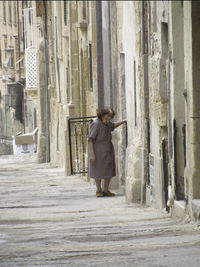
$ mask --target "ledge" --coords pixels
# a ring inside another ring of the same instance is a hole
[[[77,23],[77,28],[80,28],[82,30],[86,30],[88,26],[88,25],[87,21],[84,20]]]

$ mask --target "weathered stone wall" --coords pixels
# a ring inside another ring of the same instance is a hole
[[[96,81],[96,53],[95,19],[95,4],[92,2],[87,2],[84,8],[82,2],[70,1],[66,2],[66,22],[64,16],[64,3],[60,1],[51,1],[48,6],[48,37],[49,59],[49,77],[48,81],[49,103],[49,124],[50,146],[50,159],[53,165],[64,167],[67,174],[69,174],[69,143],[67,138],[68,134],[67,118],[73,117],[88,116],[96,114],[96,110],[97,104],[94,100],[94,95],[97,94]],[[93,88],[90,88],[90,77],[89,42],[92,48],[93,80]]]
[[[183,27],[184,23],[183,16],[183,5],[179,2],[175,1],[170,3],[169,8],[170,8],[169,17],[170,21],[169,38],[171,58],[169,63],[170,63],[170,100],[169,98],[170,104],[169,106],[170,110],[169,114],[170,118],[169,123],[172,135],[171,138],[176,134],[175,138],[176,144],[174,144],[174,139],[170,140],[169,146],[170,153],[169,157],[171,174],[172,189],[174,197],[178,200],[182,200],[185,196],[184,165],[184,135],[185,113],[184,82],[184,40]],[[174,123],[176,123],[176,130],[174,127]],[[176,153],[173,152],[176,150]]]
[[[150,148],[151,160],[149,163],[150,183],[147,192],[147,203],[162,209],[164,206],[164,193],[163,189],[164,179],[162,165],[163,167],[162,152],[162,138],[168,139],[168,86],[168,78],[167,74],[168,68],[168,2],[166,1],[158,2],[160,1],[153,1],[149,3],[149,10],[148,8],[149,16],[149,103],[150,133]]]
[[[184,60],[185,80],[184,84],[186,91],[186,124],[187,142],[186,146],[187,150],[186,157],[186,167],[185,171],[186,183],[186,189],[188,204],[188,209],[190,216],[198,220],[200,219],[200,192],[199,194],[200,180],[199,161],[200,157],[199,148],[199,116],[200,112],[199,105],[199,96],[200,98],[199,89],[199,60],[198,53],[200,45],[200,38],[198,29],[199,21],[199,4],[194,2],[184,2]]]
[[[117,38],[112,36],[112,50],[117,60],[117,65],[113,59],[113,68],[117,72],[112,75],[116,77],[113,81],[115,92],[113,95],[113,106],[117,113],[116,120],[119,120],[127,118],[128,124],[128,145],[126,149],[125,132],[125,127],[118,128],[115,134],[116,142],[115,140],[116,148],[116,160],[118,168],[118,172],[117,174],[120,186],[125,184],[126,190],[127,201],[138,201],[140,198],[141,170],[142,170],[141,161],[141,115],[140,117],[141,109],[141,103],[140,99],[141,95],[141,71],[140,73],[141,64],[140,57],[141,49],[140,14],[140,4],[138,1],[134,2],[128,1],[125,2],[121,1],[116,1],[117,18],[112,14],[112,21],[116,20],[116,28]],[[114,45],[116,41],[118,45]]]

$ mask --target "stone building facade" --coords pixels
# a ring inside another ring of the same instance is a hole
[[[0,145],[0,154],[8,154],[12,153],[12,136],[15,136],[19,132],[24,133],[32,131],[36,126],[36,121],[34,111],[34,104],[31,98],[25,93],[26,84],[25,61],[25,48],[26,50],[25,38],[23,28],[25,24],[25,13],[24,15],[25,8],[28,8],[28,3],[30,6],[32,1],[7,1],[0,1],[0,26],[1,30],[0,39],[0,138],[1,136]]]
[[[112,181],[111,187],[124,189],[127,201],[146,203],[159,209],[166,209],[176,215],[189,214],[191,218],[199,219],[200,210],[199,205],[199,147],[198,122],[199,118],[198,91],[199,68],[198,55],[200,38],[198,29],[200,4],[194,1],[23,1],[24,35],[24,47],[26,67],[26,80],[25,99],[30,100],[30,105],[26,109],[31,111],[33,120],[26,118],[29,123],[24,127],[39,127],[38,142],[38,156],[39,162],[51,161],[53,165],[64,167],[66,174],[70,175],[69,137],[68,122],[70,118],[94,116],[98,107],[111,106],[116,112],[115,120],[127,119],[127,125],[117,129],[113,134],[113,138],[116,154],[117,175]],[[25,73],[21,71],[21,77],[25,78]]]
[[[24,52],[22,42],[22,35],[18,33],[21,31],[22,23],[22,9],[21,4],[15,2],[9,1],[0,1],[0,26],[1,30],[0,39],[0,134],[1,138],[0,149],[0,154],[12,153],[11,139],[12,135],[14,135],[19,131],[23,131],[23,112],[21,102],[23,99],[23,87],[19,84],[16,83],[17,81],[22,82],[24,77],[23,61],[19,62],[22,57]]]
[[[96,5],[97,39],[97,72],[98,80],[98,101],[103,105],[110,105],[117,111],[117,119],[126,117],[128,122],[128,146],[124,150],[123,145],[124,132],[120,129],[114,136],[114,141],[117,154],[116,160],[118,168],[118,186],[125,184],[126,196],[128,201],[140,201],[161,209],[171,210],[174,215],[188,214],[194,218],[199,219],[199,208],[198,147],[198,91],[196,87],[198,83],[198,58],[197,54],[199,37],[196,26],[198,25],[198,10],[200,6],[197,2],[173,1],[98,1]]]
[[[97,93],[96,84],[96,43],[95,20],[95,3],[91,1],[33,1],[36,11],[35,19],[41,27],[41,36],[37,39],[38,79],[37,101],[38,123],[39,127],[38,142],[38,156],[39,162],[51,161],[53,165],[60,166],[65,168],[66,174],[70,174],[70,162],[68,134],[68,119],[75,117],[86,117],[96,114],[97,103],[95,104],[94,98]]]

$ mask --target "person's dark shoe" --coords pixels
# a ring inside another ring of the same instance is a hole
[[[105,192],[106,191],[103,192],[104,196],[112,197],[115,196],[115,193],[109,192],[111,191]]]

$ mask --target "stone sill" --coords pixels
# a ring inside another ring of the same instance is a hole
[[[80,28],[82,30],[86,30],[88,26],[88,25],[87,21],[84,20],[77,23],[77,28]]]

